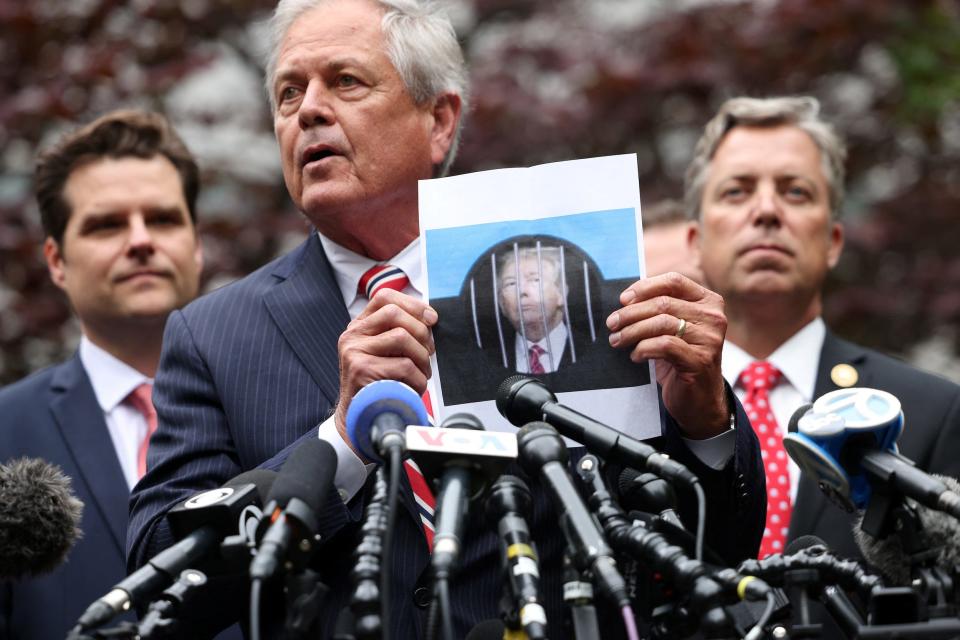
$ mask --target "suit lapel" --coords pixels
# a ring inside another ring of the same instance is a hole
[[[59,367],[51,382],[51,410],[56,424],[75,462],[83,481],[90,490],[93,503],[85,505],[86,509],[97,508],[108,525],[118,551],[122,556],[125,552],[129,491],[104,419],[102,409],[98,403],[90,382],[78,356],[74,357]]]
[[[281,281],[265,295],[265,303],[275,323],[321,391],[332,404],[336,404],[339,393],[339,363],[337,349],[337,339],[350,321],[341,293],[316,233],[311,232],[307,241],[286,260],[280,262],[273,274]]]
[[[868,354],[855,344],[842,340],[827,330],[820,356],[817,376],[814,393],[814,400],[829,392],[841,388],[831,380],[831,372],[837,364],[847,364],[855,367],[859,378],[855,386],[870,386],[871,376],[864,365]],[[826,508],[837,508],[828,501],[814,481],[802,474],[797,496],[797,504],[791,522],[789,539],[795,539],[800,534],[807,534],[816,530]]]

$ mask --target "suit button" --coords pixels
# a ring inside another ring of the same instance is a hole
[[[432,595],[429,589],[425,587],[418,587],[414,590],[413,597],[414,603],[418,608],[425,609],[430,605],[432,599]]]

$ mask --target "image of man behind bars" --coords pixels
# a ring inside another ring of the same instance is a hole
[[[446,405],[492,400],[501,381],[518,373],[536,376],[556,392],[592,390],[643,385],[650,382],[647,368],[630,362],[628,354],[609,347],[603,321],[618,304],[618,295],[632,280],[628,278],[606,279],[592,257],[570,240],[546,234],[512,236],[481,252],[464,279],[459,298],[432,301],[443,321],[434,331],[443,397]]]

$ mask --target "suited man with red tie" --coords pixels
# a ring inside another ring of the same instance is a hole
[[[335,489],[318,519],[324,544],[317,561],[330,591],[318,616],[318,636],[329,637],[339,610],[348,603],[358,520],[368,495],[370,465],[353,450],[346,435],[345,415],[355,393],[373,380],[398,379],[422,394],[431,375],[432,327],[444,320],[423,300],[424,276],[419,258],[418,181],[444,175],[453,159],[468,96],[465,67],[454,29],[435,4],[404,0],[342,0],[307,2],[281,1],[272,17],[267,82],[287,188],[293,200],[315,229],[301,246],[240,281],[207,295],[169,318],[155,395],[161,425],[151,445],[147,475],[132,496],[128,552],[131,570],[173,542],[165,511],[195,492],[211,488],[252,467],[278,469],[300,443],[318,437],[330,442],[337,454]],[[725,323],[720,297],[683,278],[665,277],[633,284],[622,296],[623,307],[607,319],[612,346],[630,351],[637,362],[659,358],[667,417],[662,447],[694,468],[711,497],[708,539],[730,559],[754,554],[760,533],[756,520],[763,504],[759,447],[738,404],[724,385],[718,362]],[[393,638],[423,637],[431,594],[429,566],[432,504],[421,475],[410,467],[393,538],[394,557],[385,560],[393,582],[390,620]],[[451,587],[452,615],[460,638],[482,619],[497,617],[500,583],[497,536],[479,517],[466,525],[462,567]],[[532,516],[544,567],[542,578],[551,624],[561,624],[561,536],[557,535],[557,516],[540,493]],[[235,603],[206,609],[209,619],[242,615]],[[688,442],[705,443],[711,453],[694,453]]]
[[[696,222],[688,237],[708,285],[724,297],[729,324],[723,352],[723,374],[742,399],[761,442],[767,479],[768,509],[761,555],[782,551],[788,541],[803,535],[817,535],[841,556],[859,555],[851,533],[855,518],[833,506],[785,455],[781,439],[796,408],[836,389],[860,385],[890,392],[901,401],[906,425],[900,440],[901,452],[925,470],[957,477],[960,472],[960,387],[834,335],[822,320],[822,288],[828,272],[837,264],[845,237],[839,215],[842,203],[845,153],[844,143],[832,127],[820,117],[818,101],[807,96],[763,99],[735,98],[726,102],[705,128],[687,173],[685,199],[688,212]]]
[[[196,297],[203,260],[195,223],[199,175],[194,158],[164,118],[154,113],[122,111],[110,113],[71,133],[41,155],[36,172],[37,197],[46,238],[43,248],[52,281],[67,295],[83,333],[76,356],[0,390],[0,463],[21,456],[40,457],[60,466],[71,479],[73,490],[84,504],[80,539],[62,565],[46,576],[0,584],[0,637],[11,639],[62,640],[86,607],[124,577],[128,493],[144,473],[148,440],[158,421],[151,400],[152,381],[159,359],[164,324],[169,313]]]

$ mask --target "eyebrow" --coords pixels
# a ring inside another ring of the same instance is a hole
[[[358,67],[364,69],[368,69],[368,65],[358,58],[351,56],[340,56],[323,62],[320,68],[324,71],[339,71],[347,67]],[[275,91],[283,81],[292,77],[302,75],[304,65],[298,64],[295,59],[294,63],[278,69],[275,76],[274,89]],[[313,64],[310,68],[316,68]]]

